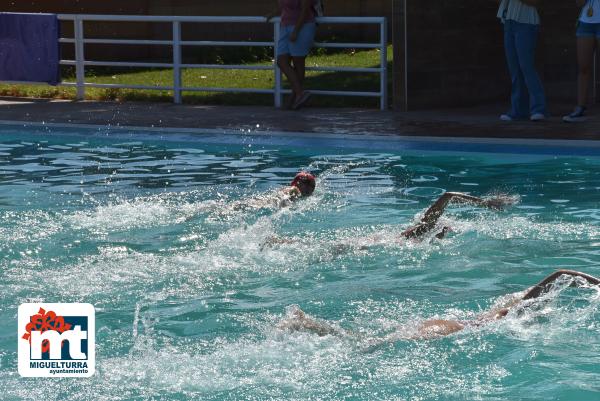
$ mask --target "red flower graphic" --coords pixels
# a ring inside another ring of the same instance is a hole
[[[26,332],[22,338],[26,340],[31,344],[31,331],[37,331],[44,332],[49,330],[53,330],[62,333],[71,329],[71,325],[65,322],[63,316],[57,316],[55,312],[51,311],[47,312],[41,307],[36,315],[31,316],[30,321],[26,326]],[[42,353],[48,352],[50,346],[49,341],[45,340],[42,343]]]

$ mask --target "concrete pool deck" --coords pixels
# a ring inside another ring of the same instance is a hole
[[[503,110],[503,105],[487,105],[478,107],[406,112],[383,112],[371,109],[333,108],[307,108],[300,111],[283,111],[268,107],[240,106],[180,105],[168,103],[152,103],[130,102],[124,103],[88,101],[81,102],[54,100],[0,98],[0,120],[7,121],[105,125],[120,126],[185,128],[199,129],[248,130],[345,134],[364,135],[417,136],[484,138],[600,140],[600,116],[592,116],[586,123],[568,124],[562,122],[560,117],[555,116],[544,122],[534,123],[527,121],[506,123],[498,120],[498,116]],[[566,113],[570,108],[566,105],[558,109]]]

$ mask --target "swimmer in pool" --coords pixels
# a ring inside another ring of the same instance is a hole
[[[288,186],[267,193],[254,198],[244,200],[233,203],[229,207],[236,211],[241,210],[275,208],[280,208],[289,206],[295,201],[299,199],[308,197],[312,195],[316,187],[316,180],[315,176],[305,171],[300,171]]]
[[[550,290],[552,285],[560,276],[580,277],[592,285],[600,285],[600,279],[581,272],[569,270],[558,270],[534,286],[528,289],[523,296],[519,294],[508,306],[493,309],[480,315],[475,319],[467,321],[445,320],[435,319],[422,322],[419,326],[416,333],[409,336],[404,336],[394,333],[372,345],[380,345],[400,340],[432,339],[447,336],[460,331],[468,327],[478,327],[506,317],[510,310],[525,301],[537,298]],[[282,321],[277,327],[283,330],[312,332],[320,336],[334,335],[339,336],[353,335],[352,333],[336,327],[328,323],[309,317],[296,305],[291,311],[291,317]],[[577,285],[574,281],[572,286]]]
[[[298,173],[288,187],[284,188],[280,191],[288,195],[291,200],[311,196],[315,189],[316,185],[316,181],[315,176],[307,172],[303,171]]]
[[[506,206],[515,203],[516,198],[507,196],[497,196],[486,199],[480,198],[462,193],[454,192],[446,192],[426,211],[420,222],[402,232],[401,235],[407,239],[417,239],[421,237],[435,229],[439,219],[443,214],[447,206],[452,203],[470,204],[476,206],[484,207],[497,210],[501,210]],[[450,227],[443,227],[441,231],[434,236],[441,240],[448,232],[452,231]]]
[[[405,230],[400,234],[403,239],[409,239],[418,240],[436,228],[438,221],[443,214],[446,208],[450,203],[469,204],[476,206],[484,207],[496,210],[501,210],[506,206],[516,203],[517,197],[505,195],[499,195],[485,199],[458,192],[446,192],[430,207],[426,211],[420,222],[412,226]],[[262,245],[261,249],[271,246],[281,244],[291,244],[297,242],[297,240],[288,238],[283,238],[272,236]],[[337,244],[334,246],[336,255],[346,252],[351,245],[345,244]],[[434,237],[438,239],[443,239],[447,233],[451,231],[450,227],[445,226]],[[378,235],[374,235],[366,239],[370,242],[376,242]],[[368,249],[368,245],[361,245],[360,249]]]

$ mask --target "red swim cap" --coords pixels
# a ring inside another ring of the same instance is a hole
[[[315,177],[311,174],[303,171],[297,174],[291,183],[290,186],[297,187],[299,183],[303,182],[312,185],[313,187],[317,184],[316,183]]]

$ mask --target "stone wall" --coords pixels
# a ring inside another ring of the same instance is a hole
[[[407,48],[408,68],[408,101],[410,109],[473,103],[500,99],[506,94],[505,71],[500,27],[494,17],[494,3],[477,0],[446,0],[438,1],[435,7],[423,7],[419,2],[407,0],[408,14],[408,44]]]
[[[543,24],[541,30],[540,38],[539,57],[543,80],[550,100],[576,102],[577,57],[575,32],[579,11],[574,0],[565,1],[555,0],[548,0],[545,7],[542,7],[540,11]]]
[[[408,66],[408,107],[412,109],[468,105],[509,99],[510,82],[504,56],[502,26],[496,17],[498,4],[492,1],[472,0],[437,0],[434,7],[426,7],[419,1],[407,0],[408,44],[407,48]],[[575,101],[576,66],[575,27],[578,11],[574,1],[547,0],[541,8],[542,27],[537,55],[538,69],[542,76],[550,101]]]

